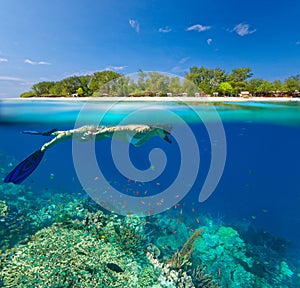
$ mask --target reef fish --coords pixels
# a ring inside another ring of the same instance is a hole
[[[108,263],[106,264],[107,268],[108,268],[113,271],[120,273],[123,273],[124,271],[120,266],[114,263]]]

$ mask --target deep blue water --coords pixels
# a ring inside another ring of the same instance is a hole
[[[155,103],[143,104],[139,103],[122,103],[121,108],[113,108],[107,113],[103,122],[106,125],[114,125],[127,116],[129,112],[150,107],[134,118],[138,122],[147,123],[147,121],[169,123],[169,119],[161,108],[176,112],[192,130],[196,138],[201,159],[199,173],[188,194],[181,200],[178,214],[188,215],[193,218],[197,212],[210,214],[240,229],[250,239],[249,227],[262,232],[270,233],[291,242],[292,247],[299,248],[300,230],[300,123],[300,103],[235,103],[225,102],[215,107],[221,117],[226,137],[227,151],[225,166],[222,176],[213,194],[203,203],[198,202],[199,193],[207,176],[211,161],[212,145],[203,121],[195,116],[195,112],[181,103]],[[17,163],[41,146],[45,141],[51,139],[46,137],[20,134],[22,130],[35,130],[40,131],[55,128],[61,130],[72,129],[79,111],[82,106],[81,102],[20,102],[16,101],[1,102],[0,118],[1,122],[0,130],[1,136],[0,152],[14,158]],[[110,152],[111,141],[107,139],[96,143],[96,151],[97,159],[103,173],[112,185],[126,194],[126,187],[136,198],[146,191],[150,195],[154,195],[167,188],[176,177],[181,163],[179,146],[174,138],[170,136],[174,143],[170,144],[157,137],[139,147],[130,146],[130,156],[133,163],[138,169],[147,169],[150,165],[148,155],[153,148],[161,148],[167,156],[166,168],[158,178],[148,183],[136,183],[121,175],[113,162]],[[73,166],[71,141],[67,141],[48,150],[39,168],[23,183],[39,193],[51,189],[65,193],[77,193],[83,191]],[[84,121],[88,123],[89,117],[103,112],[109,104],[93,103],[93,109]],[[215,119],[209,116],[211,104],[191,106],[195,103],[190,106],[208,116],[208,123],[214,123]],[[181,123],[172,123],[174,129],[181,129]],[[1,163],[1,167],[8,171],[7,163]],[[214,145],[219,146],[221,142],[216,139]],[[88,149],[89,143],[84,143]],[[159,107],[158,111],[152,108]]]
[[[246,219],[279,235],[283,235],[295,241],[300,238],[300,213],[299,209],[300,199],[300,183],[299,179],[300,163],[300,107],[298,103],[293,104],[247,103],[231,103],[227,102],[228,106],[216,106],[222,118],[227,141],[227,154],[225,168],[221,179],[213,195],[205,202],[197,205],[197,209],[209,211],[230,217]],[[14,157],[19,161],[39,147],[49,138],[38,136],[19,134],[24,130],[34,130],[43,131],[54,127],[60,130],[72,129],[77,115],[82,103],[31,102],[14,102],[1,102],[1,151]],[[62,143],[48,151],[42,164],[25,183],[30,183],[38,189],[48,186],[71,191],[80,189],[73,166],[71,148],[71,141]],[[184,200],[187,204],[198,203],[197,198],[207,174],[210,163],[210,140],[202,122],[186,117],[186,114],[194,112],[182,106],[172,104],[150,103],[161,108],[164,104],[168,110],[173,109],[190,125],[198,142],[201,159],[201,165],[198,177],[190,192]],[[167,168],[162,175],[155,183],[159,181],[161,185],[170,185],[180,164],[179,148],[175,141],[171,145],[156,137],[138,149],[132,146],[130,156],[134,164],[140,169],[147,169],[149,165],[148,154],[155,147],[161,147],[168,155]],[[96,151],[100,165],[103,165],[106,177],[120,181],[124,180],[115,168],[112,159],[107,155],[110,148],[110,140],[97,143]],[[122,103],[121,111],[109,111],[113,116],[110,125],[114,124],[128,114],[127,110],[132,111],[141,107],[141,103]],[[55,176],[55,182],[48,177],[52,172]],[[147,122],[147,109],[142,122]],[[271,116],[266,120],[266,114]],[[160,116],[164,116],[162,111]]]

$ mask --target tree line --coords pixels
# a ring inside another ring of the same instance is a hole
[[[250,67],[240,68],[235,68],[229,73],[220,68],[211,69],[203,67],[194,66],[189,69],[184,78],[175,77],[156,72],[148,72],[146,73],[141,70],[132,77],[123,75],[117,72],[109,71],[96,72],[91,75],[77,76],[72,76],[59,81],[45,81],[34,84],[30,91],[22,93],[19,97],[66,97],[77,96],[82,97],[93,96],[97,97],[106,96],[166,96],[181,95],[194,96],[196,92],[200,95],[238,96],[243,91],[249,91],[252,95],[263,96],[298,96],[300,89],[300,75],[292,76],[288,78],[284,81],[276,80],[272,82],[261,78],[253,78],[253,74]]]

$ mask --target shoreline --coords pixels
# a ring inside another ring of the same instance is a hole
[[[64,101],[87,102],[91,101],[98,102],[112,102],[116,101],[135,102],[175,102],[197,102],[201,103],[210,102],[300,102],[300,98],[274,97],[250,97],[246,98],[240,97],[150,97],[144,96],[146,97],[80,97],[76,98],[62,97],[55,98],[41,97],[19,98],[4,98],[0,100],[13,101],[19,100],[24,101]]]

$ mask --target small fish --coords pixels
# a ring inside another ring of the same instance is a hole
[[[178,203],[176,203],[174,206],[175,210],[176,209],[181,205]]]
[[[221,278],[222,278],[222,271],[220,267],[218,270],[218,277]]]
[[[88,226],[89,222],[89,217],[90,216],[86,215],[85,222],[85,226]]]
[[[118,273],[123,273],[124,271],[120,266],[114,263],[107,263],[106,265],[109,269]]]

